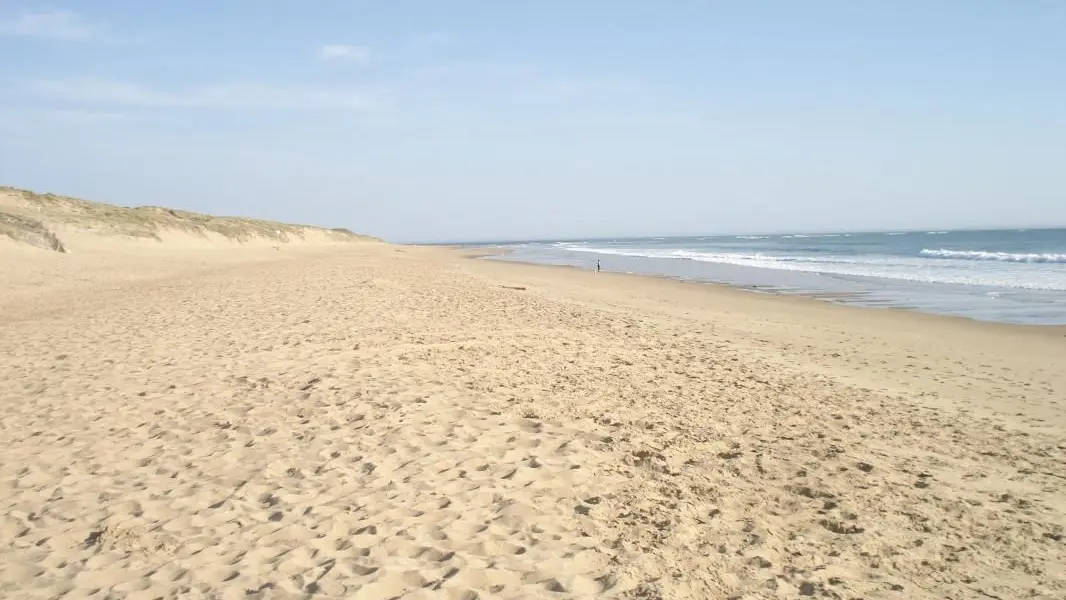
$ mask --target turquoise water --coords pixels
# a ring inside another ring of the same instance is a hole
[[[942,231],[675,237],[587,240],[552,240],[482,244],[507,250],[499,259],[593,268],[598,260],[604,270],[671,277],[685,280],[725,283],[760,291],[831,296],[837,301],[874,306],[897,307],[992,321],[1035,324],[1066,324],[1066,229],[1006,229],[981,231]]]

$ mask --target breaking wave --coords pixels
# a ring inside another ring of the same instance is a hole
[[[1061,267],[1049,272],[1048,267],[1019,264],[1023,271],[1006,270],[1009,263],[1066,263],[1066,254],[1019,255],[965,252],[961,256],[933,255],[928,252],[960,252],[956,251],[923,250],[920,256],[842,256],[780,255],[759,253],[707,252],[679,249],[608,248],[588,246],[571,245],[566,247],[568,251],[639,258],[686,260],[749,267],[795,271],[844,276],[874,277],[919,282],[1000,287],[1039,290],[1066,291],[1066,274]],[[989,268],[996,263],[971,262],[982,260],[999,261],[1000,268]],[[1009,258],[987,258],[997,256],[1014,257],[1013,261]],[[1043,257],[1039,261],[1032,257]]]
[[[1011,262],[1022,263],[1049,263],[1066,264],[1066,253],[1013,253],[978,251],[966,251],[939,249],[924,249],[918,254],[923,257],[930,258],[965,260]]]

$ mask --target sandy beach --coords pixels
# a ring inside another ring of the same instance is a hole
[[[0,596],[7,598],[792,598],[1066,598],[1066,333],[1062,328],[1006,326],[627,276],[471,259],[458,250],[316,240],[283,245],[193,242],[190,236],[137,241],[68,234],[66,255],[0,238]]]

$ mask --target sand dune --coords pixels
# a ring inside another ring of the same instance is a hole
[[[1060,598],[1066,596],[1066,418],[1066,341],[1061,330],[994,326],[894,312],[865,310],[660,281],[463,259],[457,252],[373,244],[307,244],[280,252],[265,246],[226,252],[108,238],[93,249],[64,255],[10,242],[0,246],[0,400],[0,596],[80,598],[776,598]]]
[[[63,252],[68,250],[62,239],[69,234],[91,248],[118,238],[123,241],[136,240],[166,242],[168,246],[183,245],[203,246],[223,243],[246,245],[286,245],[292,243],[311,243],[365,241],[380,241],[342,228],[331,229],[237,217],[223,217],[153,206],[124,207],[51,194],[41,194],[26,190],[0,186],[0,236],[32,246]]]

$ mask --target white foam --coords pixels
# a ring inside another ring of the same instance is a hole
[[[780,236],[784,239],[791,238],[807,239],[812,238],[827,238],[840,237],[842,234],[836,233],[829,234],[793,234]],[[850,234],[844,234],[846,236],[850,236]]]
[[[978,251],[963,251],[940,249],[936,250],[930,249],[922,249],[919,254],[924,257],[945,259],[1032,263],[1066,263],[1066,253],[1013,253]]]
[[[623,249],[572,246],[567,249],[572,251],[641,258],[688,260],[748,267],[837,275],[884,278],[919,282],[1057,291],[1066,291],[1066,268],[1052,268],[1056,265],[1013,263],[995,263],[949,258],[933,260],[921,257],[874,256],[829,257],[819,256],[787,256],[756,253],[726,253],[700,252],[680,249],[666,250]]]

